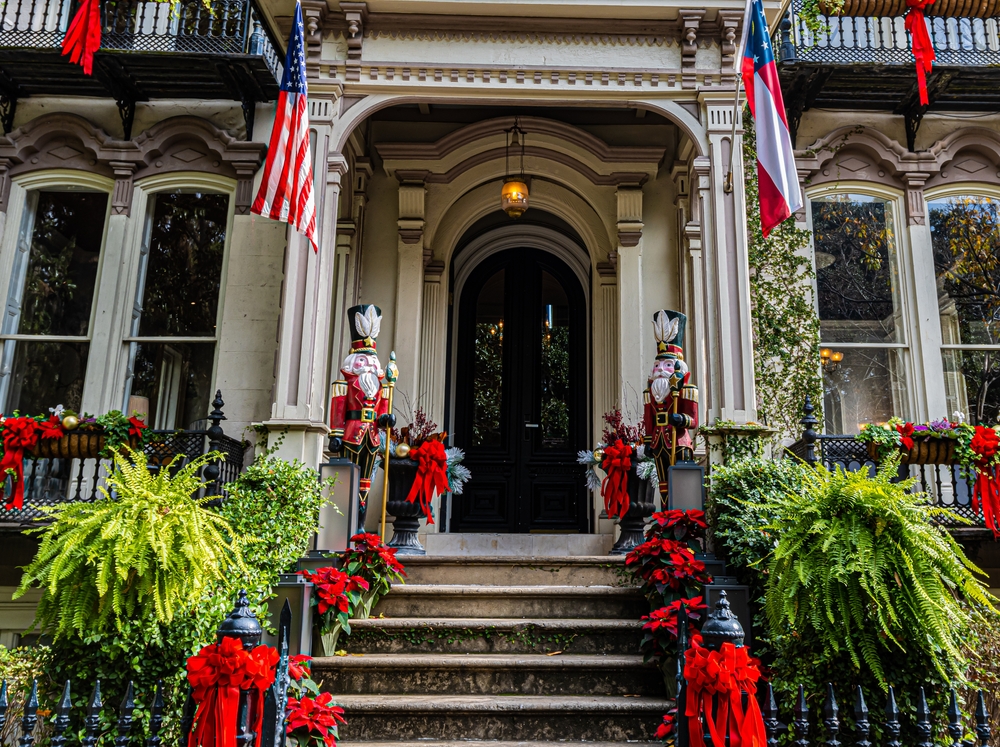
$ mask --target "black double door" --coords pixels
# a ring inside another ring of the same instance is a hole
[[[452,496],[451,531],[460,532],[586,532],[589,528],[588,496],[582,468],[576,461],[577,451],[586,446],[586,306],[584,292],[575,274],[559,258],[539,250],[513,249],[490,256],[477,267],[464,285],[459,302],[458,354],[454,443],[464,449],[472,478],[461,495]]]

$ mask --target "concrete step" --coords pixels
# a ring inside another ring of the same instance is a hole
[[[627,587],[637,585],[632,573],[624,568],[624,556],[535,557],[463,556],[427,556],[401,557],[406,567],[407,583],[416,585],[439,584],[465,584],[505,586],[515,582],[519,585],[559,585]]]
[[[390,653],[407,654],[433,653],[444,654],[513,654],[550,653],[554,651],[577,654],[637,654],[642,635],[639,619],[561,619],[529,618],[484,620],[480,618],[400,618],[377,618],[351,621],[352,635],[337,644],[351,653],[374,654]]]
[[[600,556],[607,557],[614,542],[614,536],[601,534],[487,533],[429,533],[420,537],[429,556],[507,556],[518,558],[545,556]]]
[[[393,587],[387,595],[380,600],[373,611],[374,615],[382,614],[388,617],[438,617],[521,618],[536,617],[561,618],[625,618],[637,619],[648,612],[648,604],[637,588],[602,586],[487,586],[406,584]]]
[[[338,694],[416,694],[479,695],[603,695],[608,693],[662,697],[664,685],[659,668],[644,665],[640,655],[604,655],[544,654],[510,655],[426,654],[359,655],[314,659],[313,668],[316,680],[322,680],[324,690]]]
[[[378,740],[414,743],[420,740],[438,740],[557,741],[562,740],[620,742],[633,740],[652,741],[657,727],[672,704],[666,699],[642,697],[588,696],[546,697],[542,696],[442,695],[365,695],[339,695],[336,699],[344,709],[347,722],[339,731],[344,742]]]
[[[425,745],[429,747],[553,747],[553,742],[525,741],[471,741],[459,740],[431,741],[421,740],[416,744]],[[642,747],[646,745],[652,747],[661,745],[661,741],[643,742],[622,742],[564,741],[560,740],[557,744],[563,747]],[[414,742],[410,741],[400,742],[371,741],[359,742],[352,741],[348,742],[338,740],[338,747],[413,747]]]

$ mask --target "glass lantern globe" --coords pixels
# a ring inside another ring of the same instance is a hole
[[[512,218],[518,218],[528,209],[528,188],[525,182],[516,179],[506,181],[503,186],[501,196],[501,207],[505,213]]]

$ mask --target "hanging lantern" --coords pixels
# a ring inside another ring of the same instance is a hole
[[[529,193],[528,188],[524,175],[524,132],[519,125],[519,120],[515,119],[515,125],[506,131],[506,174],[501,194],[501,208],[512,218],[518,218],[527,210]],[[512,148],[515,159],[519,158],[519,169],[516,175],[512,175],[510,164]]]

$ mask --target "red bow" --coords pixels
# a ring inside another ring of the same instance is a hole
[[[624,518],[628,510],[630,503],[627,487],[628,473],[631,467],[632,446],[619,440],[616,444],[605,446],[601,467],[606,474],[601,486],[601,493],[604,498],[606,512],[609,517],[616,516],[620,519]]]
[[[448,492],[449,487],[447,476],[447,457],[445,449],[442,443],[436,440],[428,440],[410,450],[409,457],[419,463],[414,482],[407,496],[406,500],[411,503],[415,502],[419,496],[420,504],[429,525],[434,523],[430,509],[430,505],[435,493],[442,495]]]
[[[1000,538],[1000,477],[997,466],[992,463],[1000,447],[1000,436],[991,428],[976,425],[970,444],[970,449],[978,458],[975,464],[976,478],[972,498],[974,511],[978,511],[981,502],[986,526],[993,532],[995,538]]]
[[[929,104],[926,81],[926,74],[931,72],[936,56],[927,28],[923,10],[935,0],[906,0],[908,10],[905,17],[905,27],[911,36],[911,50],[915,59],[919,93],[920,104],[925,106]]]
[[[714,745],[728,744],[732,747],[766,747],[767,737],[756,697],[756,683],[759,678],[759,660],[750,657],[747,647],[736,648],[732,643],[723,643],[720,651],[710,651],[695,640],[685,654],[684,675],[688,688],[684,715],[688,718],[689,737],[692,747],[705,747],[703,717]],[[742,692],[748,693],[746,713],[742,710]],[[713,696],[718,696],[713,709]]]
[[[99,0],[81,0],[80,5],[70,24],[62,43],[62,55],[69,55],[71,62],[81,64],[86,75],[92,75],[93,60],[94,54],[100,47],[101,39],[101,31],[100,8]]]
[[[264,645],[258,646],[248,653],[238,638],[225,636],[221,643],[203,647],[198,655],[189,658],[187,664],[187,676],[193,690],[192,696],[198,706],[193,727],[187,747],[236,747],[240,690],[249,690],[250,721],[256,734],[255,744],[259,744],[263,716],[264,692],[274,682],[278,653],[274,648]]]
[[[11,474],[13,481],[13,493],[4,507],[8,510],[15,509],[19,510],[23,508],[24,498],[23,460],[25,451],[30,451],[36,447],[39,439],[37,421],[29,417],[6,418],[4,423],[3,434],[4,453],[0,465],[0,474]]]

